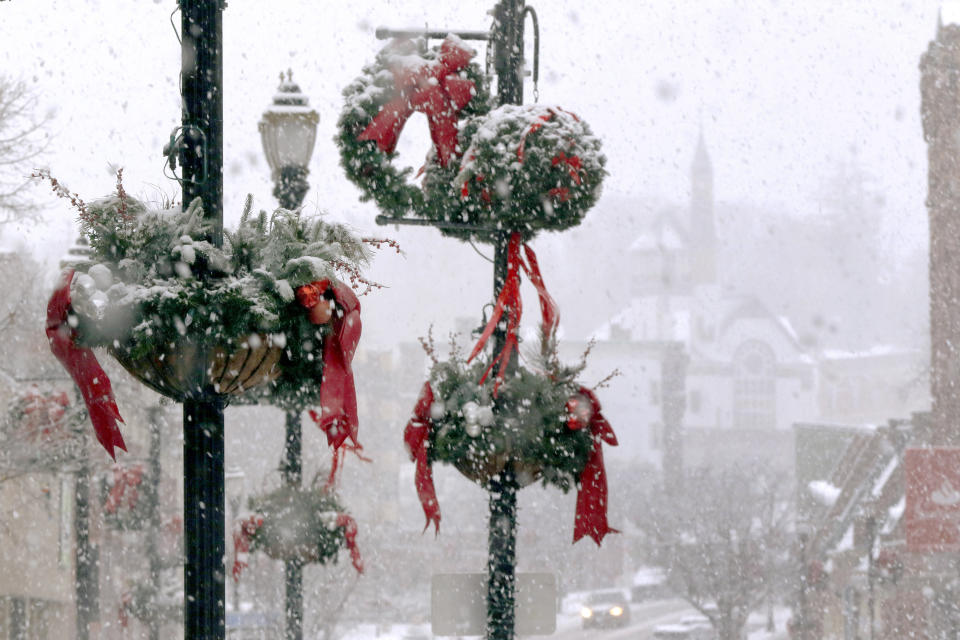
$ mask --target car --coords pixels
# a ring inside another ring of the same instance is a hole
[[[659,625],[653,629],[653,640],[711,640],[716,637],[708,620],[705,626],[697,617],[691,617],[679,623]]]
[[[623,627],[630,623],[630,613],[629,602],[622,590],[606,590],[592,593],[588,595],[580,610],[583,628]]]

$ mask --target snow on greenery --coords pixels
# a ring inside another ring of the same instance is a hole
[[[78,342],[85,346],[121,347],[135,359],[161,353],[184,338],[197,345],[223,346],[247,344],[251,336],[267,336],[272,345],[286,347],[280,361],[281,375],[270,391],[277,404],[309,405],[318,399],[322,368],[318,350],[329,327],[310,324],[304,309],[294,300],[294,289],[311,282],[339,277],[366,288],[360,294],[381,286],[364,278],[361,270],[370,260],[370,245],[379,247],[383,242],[397,249],[393,241],[359,238],[343,225],[284,209],[252,214],[252,199],[248,196],[238,229],[224,231],[222,248],[211,243],[212,222],[204,216],[202,201],[197,197],[186,209],[153,206],[126,195],[118,172],[117,193],[87,204],[45,172],[35,176],[48,180],[57,194],[68,199],[79,212],[80,226],[92,249],[88,262],[77,265],[71,293]]]
[[[341,152],[341,164],[347,175],[362,191],[361,200],[373,200],[386,215],[397,218],[411,216],[437,222],[468,224],[476,228],[441,226],[441,233],[459,238],[491,241],[498,231],[519,231],[528,239],[541,230],[561,230],[577,225],[599,198],[606,160],[599,141],[581,118],[558,107],[504,105],[492,111],[487,79],[473,62],[458,74],[474,83],[474,96],[459,114],[457,155],[444,167],[432,147],[421,170],[423,176],[422,189],[409,182],[413,168],[398,169],[391,164],[397,154],[383,152],[374,140],[359,140],[362,132],[400,93],[395,85],[397,78],[409,76],[416,70],[437,62],[441,47],[427,48],[422,41],[393,42],[378,53],[374,63],[364,67],[360,76],[344,90],[345,103],[338,122],[337,143]]]
[[[423,188],[410,183],[413,168],[397,168],[393,163],[397,153],[383,153],[374,141],[362,141],[357,138],[396,94],[393,69],[401,67],[408,69],[435,62],[440,54],[440,46],[428,47],[423,40],[393,41],[378,53],[373,63],[364,66],[360,75],[343,90],[344,106],[337,124],[336,142],[340,150],[341,164],[347,176],[362,191],[361,200],[373,200],[385,214],[398,218],[413,215],[434,220],[455,220],[461,205],[452,185],[457,169],[455,162],[441,168],[432,145],[425,161]],[[487,80],[478,64],[472,62],[459,72],[460,77],[472,81],[474,85],[471,100],[459,114],[463,118],[488,113],[491,101]],[[424,140],[424,149],[428,148],[430,141]]]
[[[466,149],[454,185],[463,200],[461,215],[463,222],[523,232],[528,238],[539,230],[562,230],[579,224],[586,213],[599,198],[606,160],[601,151],[601,144],[581,118],[561,108],[536,105],[504,105],[486,115],[471,119],[461,130],[460,141]]]
[[[478,383],[489,362],[482,357],[471,364],[467,364],[454,344],[447,361],[439,361],[433,339],[429,337],[421,343],[433,362],[430,377],[436,410],[431,410],[429,461],[452,464],[465,475],[483,485],[500,472],[508,460],[512,460],[522,485],[541,477],[544,485],[552,484],[565,492],[574,487],[590,453],[592,438],[589,429],[572,430],[568,428],[569,413],[567,402],[580,391],[575,377],[585,367],[583,362],[573,367],[562,366],[551,351],[548,357],[532,353],[526,358],[534,363],[534,368],[519,367],[507,375],[494,397],[493,389],[495,382],[493,372],[482,385]]]

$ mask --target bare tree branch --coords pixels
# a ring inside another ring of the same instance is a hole
[[[0,165],[5,169],[0,175],[0,226],[18,220],[35,220],[39,213],[39,206],[25,195],[32,166],[47,148],[50,140],[46,131],[50,120],[48,116],[39,114],[37,97],[25,82],[0,75]]]

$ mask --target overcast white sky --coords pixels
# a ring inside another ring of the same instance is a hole
[[[894,245],[914,247],[926,242],[926,159],[919,118],[918,61],[935,31],[938,1],[786,0],[605,0],[601,2],[552,1],[537,3],[541,32],[541,102],[557,103],[582,115],[604,140],[610,174],[604,186],[606,197],[627,196],[685,203],[688,195],[688,170],[698,129],[702,125],[713,158],[717,200],[769,205],[771,211],[815,212],[821,188],[840,162],[855,159],[887,195],[885,226]],[[169,20],[174,0],[0,0],[0,70],[33,83],[45,108],[54,112],[55,141],[45,164],[74,190],[89,199],[113,190],[111,164],[124,166],[128,191],[147,192],[156,184],[170,194],[175,185],[162,177],[161,147],[180,117],[177,83],[180,49]],[[276,88],[278,71],[289,68],[322,117],[307,200],[360,227],[373,227],[374,207],[357,202],[357,190],[341,175],[332,138],[341,102],[340,91],[382,45],[372,34],[379,25],[487,29],[491,2],[356,0],[345,2],[231,0],[225,14],[225,180],[227,225],[237,220],[245,193],[252,192],[262,206],[273,206],[268,174],[255,125]],[[409,257],[383,257],[374,271],[394,288],[372,305],[404,306],[415,291],[397,278],[427,279],[431,257],[471,254],[460,281],[436,284],[438,300],[452,287],[477,290],[477,308],[489,294],[490,268],[466,247],[428,230],[379,230],[400,239]],[[47,226],[11,229],[49,257],[61,254],[72,240],[72,213],[52,201]],[[401,150],[414,163],[429,143],[424,122],[416,121],[404,134]],[[434,309],[418,314],[401,309],[415,336],[433,319],[455,314]],[[604,200],[589,216],[603,216]]]

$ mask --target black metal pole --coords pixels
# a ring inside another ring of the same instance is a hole
[[[285,584],[285,640],[303,640],[303,622],[302,563],[295,560],[288,560],[284,562]],[[301,412],[292,410],[286,413],[286,433],[283,465],[282,469],[284,482],[287,486],[300,487],[302,479],[302,433]]]
[[[225,601],[224,438],[223,401],[205,381],[205,371],[199,371],[197,377],[203,387],[183,402],[185,570],[184,636],[191,639],[223,640],[225,636]],[[213,223],[208,240],[216,246],[222,246],[222,153],[223,147],[222,16],[225,0],[180,0],[182,19],[182,82],[184,145],[181,156],[183,171],[183,206],[187,207],[194,198],[201,197],[205,216]],[[200,358],[201,366],[206,369],[205,358]]]
[[[89,461],[85,452],[81,459],[75,480],[74,494],[75,508],[75,534],[76,538],[75,559],[76,640],[88,640],[90,636],[90,624],[98,618],[98,563],[97,550],[90,542],[90,472]]]
[[[285,640],[303,640],[303,594],[302,590],[303,572],[303,564],[296,560],[288,560],[284,562],[285,585]],[[284,459],[282,466],[284,484],[293,487],[300,487],[302,482],[302,434],[301,409],[286,411]],[[274,194],[283,208],[291,211],[299,208],[309,187],[306,177],[309,171],[304,167],[290,166],[282,168],[275,185]]]
[[[185,637],[209,640],[222,640],[225,636],[225,584],[224,470],[223,401],[214,396],[208,396],[198,400],[193,399],[185,401],[183,406],[184,438],[184,493],[185,563],[184,578],[185,596],[184,613]]]
[[[499,477],[491,480],[489,506],[487,619],[487,640],[514,640],[515,636],[517,493],[519,489],[514,471],[509,463]],[[494,8],[495,22],[492,35],[495,68],[498,80],[498,100],[500,104],[523,104],[522,64],[524,0],[501,0]],[[498,298],[506,280],[508,269],[508,249],[509,237],[508,233],[498,233],[494,256],[494,299]],[[502,352],[505,342],[505,332],[499,325],[493,336],[494,353]]]
[[[147,479],[144,498],[148,504],[148,513],[147,552],[150,578],[155,596],[161,592],[161,561],[159,553],[159,534],[162,524],[159,495],[159,488],[162,470],[160,460],[162,441],[162,406],[153,406],[148,410],[150,435],[149,442]],[[157,610],[146,620],[149,640],[160,640],[160,629],[162,621]]]
[[[515,617],[517,500],[518,485],[514,471],[509,463],[498,477],[491,480],[489,492],[487,624],[487,640],[514,640]],[[508,233],[499,233],[496,241],[494,256],[494,300],[498,297],[506,279],[508,268],[507,262],[509,237]],[[499,325],[494,333],[494,353],[498,353],[504,348],[505,334]],[[510,362],[515,363],[515,357]]]

